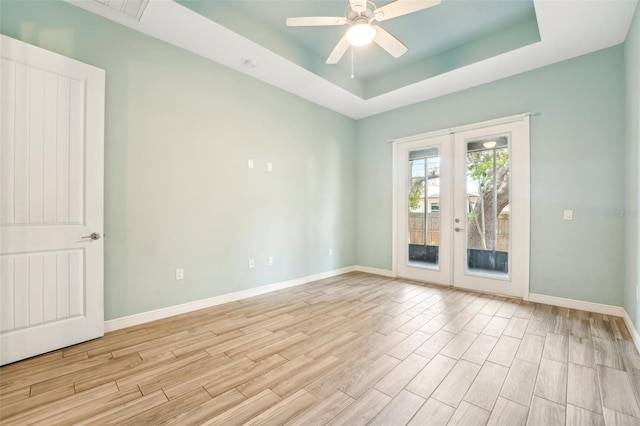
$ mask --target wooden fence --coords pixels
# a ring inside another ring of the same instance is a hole
[[[425,245],[425,226],[424,213],[418,212],[411,212],[409,215],[409,224],[410,244]],[[428,224],[427,225],[428,232],[427,233],[427,245],[439,246],[440,242],[439,235],[439,214],[435,213],[429,213],[427,219]]]
[[[418,212],[411,212],[409,215],[409,232],[410,244],[425,245],[425,227],[424,213]],[[439,213],[429,213],[427,216],[427,240],[426,245],[440,246],[439,230],[440,226]],[[500,216],[497,224],[498,232],[497,251],[508,251],[509,241],[509,220],[508,216]]]

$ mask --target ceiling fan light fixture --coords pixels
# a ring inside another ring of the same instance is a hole
[[[493,140],[489,141],[485,141],[483,144],[484,147],[490,149],[495,147],[497,143],[497,141]]]
[[[370,43],[376,35],[376,29],[367,22],[363,22],[361,23],[356,23],[350,27],[346,34],[346,38],[352,46],[364,46]]]

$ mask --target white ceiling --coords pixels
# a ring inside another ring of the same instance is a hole
[[[344,84],[339,85],[322,76],[267,48],[176,2],[169,0],[150,0],[139,22],[93,0],[66,0],[70,3],[141,32],[222,64],[352,118],[358,119],[465,89],[619,44],[624,42],[638,0],[557,0],[553,1],[533,0],[540,38],[539,42],[530,44],[447,71],[365,99],[361,81],[352,81],[348,90]],[[273,25],[280,19],[276,13],[270,24],[267,19],[266,25]],[[255,0],[258,15],[263,0]],[[250,1],[243,0],[242,8],[250,7]],[[316,55],[322,54],[322,47],[316,47]],[[341,72],[333,68],[332,73]]]

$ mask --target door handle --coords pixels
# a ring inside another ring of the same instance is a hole
[[[455,230],[455,232],[460,232],[465,230],[462,228],[457,227],[453,230]]]
[[[80,237],[83,239],[99,240],[101,238],[101,234],[97,232],[93,232],[93,233],[87,236]]]

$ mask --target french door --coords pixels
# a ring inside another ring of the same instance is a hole
[[[398,276],[416,280],[498,294],[520,297],[526,297],[528,290],[529,264],[529,161],[528,116],[518,116],[395,141],[394,156],[396,197],[395,202],[395,269]]]

